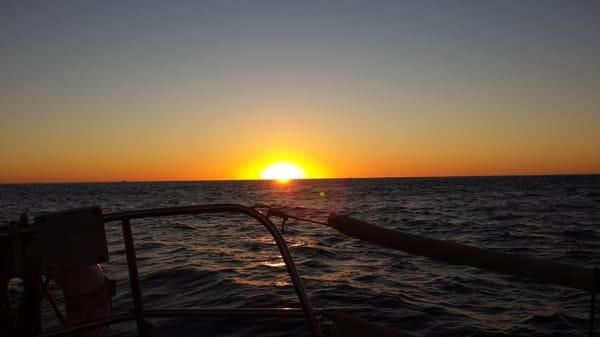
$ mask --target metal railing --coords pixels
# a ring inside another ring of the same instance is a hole
[[[149,335],[149,325],[145,318],[164,318],[183,317],[206,318],[271,318],[275,317],[300,318],[304,317],[310,329],[312,336],[322,337],[322,332],[292,257],[283,237],[276,227],[266,216],[254,209],[246,206],[235,204],[213,204],[137,210],[105,214],[104,223],[120,221],[122,229],[127,260],[133,305],[133,311],[125,313],[115,314],[101,320],[66,328],[40,335],[39,337],[63,336],[102,326],[136,319],[139,336],[144,337]],[[131,220],[135,219],[185,215],[207,214],[208,213],[240,213],[255,219],[267,229],[272,236],[282,257],[300,303],[301,308],[191,308],[149,309],[145,308],[140,283]]]

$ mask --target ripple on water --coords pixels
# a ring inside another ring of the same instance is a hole
[[[246,204],[262,203],[286,205],[305,216],[323,220],[329,212],[347,212],[360,219],[404,231],[509,252],[531,255],[584,266],[599,264],[600,176],[571,177],[513,177],[426,179],[315,180],[296,182],[281,188],[265,182],[204,182],[101,184],[0,185],[0,221],[14,220],[25,210],[34,216],[43,212],[99,204],[108,212],[183,204],[240,202]],[[587,334],[589,297],[577,291],[540,285],[517,278],[461,267],[451,267],[439,262],[377,247],[338,235],[331,228],[291,221],[284,235],[328,337],[334,335],[329,309],[342,310],[380,324],[427,336],[581,336]],[[145,303],[150,307],[199,306],[296,306],[297,298],[270,236],[263,227],[243,217],[220,214],[133,221]],[[233,335],[282,336],[306,334],[306,323],[271,321],[267,324],[245,321],[160,320],[156,322],[157,336]],[[114,304],[117,310],[128,310],[131,304],[120,226],[111,224],[107,228],[111,259],[104,269],[119,282]],[[111,326],[110,335],[130,336],[135,324]],[[51,315],[51,309],[45,307],[45,315]]]

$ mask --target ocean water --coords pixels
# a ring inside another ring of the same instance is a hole
[[[541,177],[432,178],[428,179],[348,179],[295,181],[285,185],[264,181],[0,185],[0,224],[16,219],[24,211],[33,216],[45,212],[99,204],[105,213],[135,209],[212,203],[273,204],[296,208],[303,216],[324,221],[330,212],[344,213],[385,227],[494,250],[537,257],[589,267],[600,265],[600,176],[551,176]],[[335,336],[330,312],[340,310],[382,325],[429,336],[585,336],[589,328],[589,294],[566,288],[537,284],[527,280],[462,266],[456,266],[379,247],[343,236],[332,229],[315,224],[289,221],[284,235],[326,335]],[[132,221],[145,307],[228,306],[297,306],[297,300],[276,247],[267,231],[252,220],[238,215],[216,215],[184,216]],[[156,336],[285,336],[310,334],[304,321],[236,321],[152,320]],[[118,283],[114,301],[115,312],[129,310],[131,304],[121,232],[118,222],[106,226],[111,260],[104,265],[105,272]],[[110,326],[107,333],[112,336],[130,336],[134,330],[133,323]],[[57,325],[48,306],[44,301],[44,323],[48,328]],[[53,294],[59,290],[51,284]]]

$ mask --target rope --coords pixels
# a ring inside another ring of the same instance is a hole
[[[307,218],[291,215],[287,213],[280,208],[276,208],[270,205],[261,204],[257,204],[251,207],[256,210],[261,209],[266,209],[267,211],[265,215],[268,219],[272,216],[282,218],[281,231],[283,234],[285,231],[285,226],[286,222],[290,219],[298,220],[299,221],[317,224],[328,226],[328,223]]]
[[[300,221],[312,223],[323,225],[328,225],[328,223],[319,221],[306,218],[299,217],[293,216],[288,215],[289,218],[294,219]]]

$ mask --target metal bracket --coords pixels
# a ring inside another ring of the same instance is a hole
[[[35,218],[35,224],[37,228],[36,234],[39,247],[39,251],[42,273],[58,272],[75,269],[108,261],[108,251],[102,212],[100,207],[90,207],[45,214]]]

